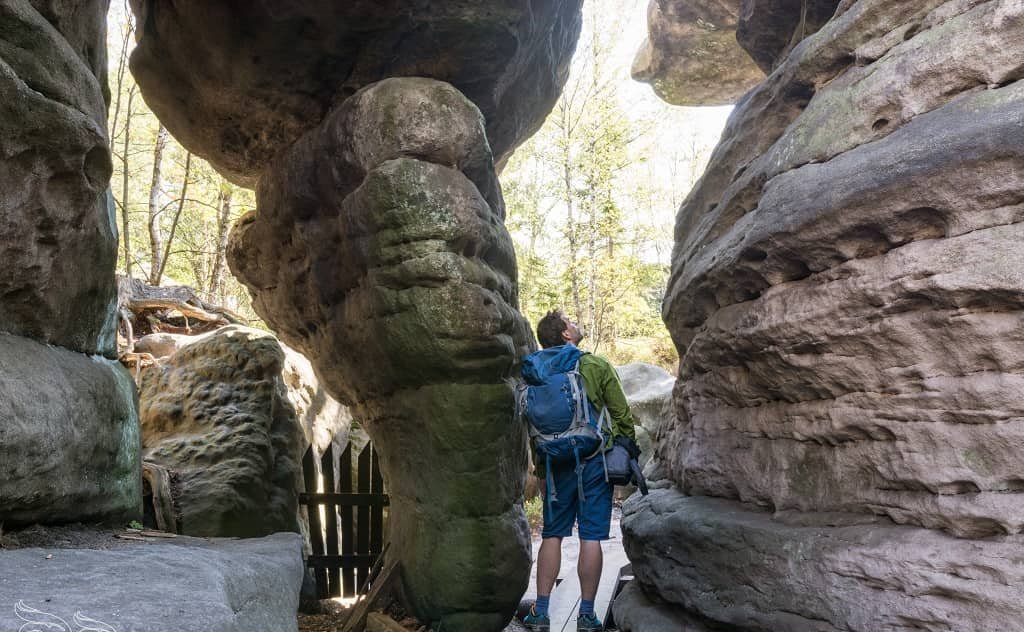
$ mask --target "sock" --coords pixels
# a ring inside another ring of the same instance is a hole
[[[594,615],[595,613],[593,600],[581,600],[580,604],[579,613],[581,616],[586,615]]]
[[[548,614],[550,599],[550,595],[538,595],[535,604],[535,613],[539,616],[547,616]]]

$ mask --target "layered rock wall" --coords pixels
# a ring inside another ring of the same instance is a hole
[[[141,506],[138,433],[132,381],[115,361],[116,286],[114,276],[117,242],[113,208],[107,190],[111,167],[106,128],[106,0],[59,2],[1,0],[0,9],[0,197],[0,333],[0,386],[0,521],[12,526],[23,523],[108,519],[121,521],[138,516]]]
[[[839,3],[833,18],[791,49],[770,76],[738,103],[704,176],[679,213],[670,285],[663,316],[683,356],[676,393],[680,424],[665,436],[658,453],[671,481],[687,494],[741,500],[737,508],[661,496],[639,502],[622,523],[637,576],[650,593],[735,629],[882,630],[916,629],[969,631],[1013,628],[1022,591],[1010,573],[979,560],[1006,557],[1016,565],[1024,520],[1024,476],[1019,457],[1024,444],[1024,401],[1019,397],[1024,343],[1020,333],[1024,306],[1022,169],[1024,165],[1023,6],[1013,1],[861,0]],[[794,515],[811,525],[829,524],[828,515],[876,516],[907,527],[850,526],[807,533],[780,518]],[[654,551],[672,541],[692,547],[669,556],[696,569],[677,582],[667,580]],[[754,571],[766,554],[800,568],[791,575]],[[828,537],[852,542],[843,565],[817,543]],[[868,536],[901,543],[899,556],[864,548]],[[894,598],[939,595],[930,615]],[[726,575],[718,572],[727,559],[748,560]],[[656,521],[675,536],[655,544]],[[896,593],[883,600],[867,598],[880,586]],[[801,609],[785,605],[793,592],[806,598]],[[706,596],[714,594],[737,610],[715,606]],[[754,588],[745,594],[727,586],[738,582]],[[957,574],[990,582],[958,583]],[[754,532],[773,533],[756,546]]]

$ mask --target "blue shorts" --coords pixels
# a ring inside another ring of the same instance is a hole
[[[563,538],[571,535],[573,526],[578,518],[579,530],[579,539],[584,540],[607,540],[609,536],[612,507],[612,485],[605,480],[604,466],[601,456],[597,455],[584,463],[582,481],[585,501],[580,502],[577,476],[574,463],[553,466],[552,473],[557,499],[549,504],[546,496],[544,504],[544,526],[541,534],[542,538],[558,537]]]

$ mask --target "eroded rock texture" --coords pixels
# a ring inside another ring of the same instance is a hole
[[[1024,563],[1016,546],[1024,524],[1024,401],[1020,397],[1024,284],[1022,168],[1024,140],[1024,5],[1012,1],[864,0],[841,3],[834,18],[792,50],[775,71],[737,106],[705,175],[679,212],[672,275],[663,315],[683,355],[676,395],[680,422],[658,449],[670,480],[690,494],[734,499],[783,514],[814,516],[835,512],[878,516],[919,530],[882,532],[874,525],[852,532],[825,530],[811,536],[765,516],[740,520],[717,514],[722,506],[680,499],[672,557],[700,570],[675,583],[657,581],[653,550],[643,552],[639,525],[627,539],[643,560],[635,567],[658,596],[738,629],[890,630],[915,629],[968,631],[1010,629],[1020,617],[1014,604],[1024,593],[1008,569],[981,562],[1007,556],[1011,564]],[[831,537],[853,542],[850,557],[836,573],[885,590],[884,594],[846,585],[813,597],[832,580],[809,566],[833,563],[836,552],[808,542]],[[903,543],[902,532],[936,544],[885,557],[863,542],[874,532]],[[929,616],[896,602],[904,595],[949,598]],[[673,503],[650,499],[633,511],[663,518]],[[774,556],[795,566],[756,571],[758,555]],[[741,608],[737,615],[695,596],[698,589]],[[742,534],[756,528],[772,531],[764,547]],[[715,570],[731,559],[749,560],[730,576]],[[796,593],[812,605],[796,610],[785,604]],[[986,582],[953,582],[958,565],[964,577],[986,577]],[[953,570],[932,574],[916,569],[941,564]],[[788,610],[808,621],[783,625]],[[682,517],[699,506],[704,517]]]
[[[0,520],[9,526],[26,522],[63,522],[79,520],[131,520],[141,511],[138,430],[133,387],[126,373],[112,359],[115,355],[116,288],[114,279],[117,239],[112,206],[106,193],[111,167],[106,129],[106,0],[56,1],[0,0],[0,253],[0,333],[0,364]]]
[[[196,338],[178,337],[181,347],[141,373],[140,405],[144,458],[170,470],[178,532],[190,535],[255,537],[280,531],[299,531],[298,494],[303,484],[300,458],[311,441],[324,446],[338,430],[344,431],[351,422],[351,415],[317,385],[304,358],[282,346],[271,334],[244,327],[230,326]],[[145,337],[139,346],[147,348]]]
[[[685,106],[724,105],[732,103],[764,78],[764,73],[738,43],[736,36],[741,0],[651,0],[648,10],[648,37],[633,63],[632,74],[634,79],[651,84],[658,96],[670,103]]]
[[[390,527],[391,550],[402,560],[409,604],[422,617],[451,630],[501,630],[524,591],[529,569],[529,536],[518,498],[522,495],[527,456],[522,426],[512,423],[513,396],[506,379],[533,339],[517,310],[515,254],[502,221],[504,212],[480,111],[451,85],[425,78],[387,79],[359,91],[310,131],[271,167],[257,189],[259,209],[236,224],[228,249],[231,268],[253,293],[255,307],[285,341],[309,356],[330,390],[351,406],[377,443],[392,503]]]
[[[0,3],[0,147],[0,242],[0,320],[3,331],[88,353],[114,354],[114,271],[117,242],[112,206],[108,205],[107,186],[111,171],[106,130],[105,14],[107,2],[98,0],[74,3],[5,0]]]
[[[843,514],[805,514],[775,516],[729,500],[685,496],[676,490],[657,490],[625,506],[622,523],[625,545],[637,579],[645,593],[669,597],[672,604],[684,606],[691,614],[667,611],[642,612],[647,603],[635,596],[616,608],[616,620],[626,632],[661,632],[647,622],[677,619],[681,627],[660,629],[708,632],[720,630],[809,632],[922,630],[934,632],[1011,630],[1024,615],[1021,598],[1023,536],[1011,536],[982,541],[959,539],[933,530],[897,525],[874,517]]]
[[[332,108],[364,86],[390,76],[424,76],[450,82],[474,102],[486,117],[488,134],[495,156],[502,158],[537,129],[554,102],[564,82],[580,28],[580,0],[469,0],[427,3],[411,0],[362,0],[326,3],[307,0],[285,3],[269,0],[241,3],[224,0],[191,0],[170,4],[148,0],[131,1],[140,26],[139,44],[132,56],[132,69],[151,108],[179,141],[208,160],[233,182],[253,187],[263,169],[307,131],[317,126]]]

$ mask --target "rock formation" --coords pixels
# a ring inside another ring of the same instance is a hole
[[[198,337],[176,336],[172,346],[157,333],[157,345],[150,345],[149,336],[140,340],[137,350],[160,347],[169,354],[140,374],[140,411],[144,460],[167,469],[173,481],[171,492],[176,510],[177,532],[190,535],[251,537],[301,529],[297,495],[302,488],[301,455],[312,442],[318,443],[320,452],[339,430],[345,435],[352,416],[317,385],[308,362],[298,354],[283,347],[270,333],[231,325]]]
[[[189,1],[173,5],[139,0],[132,3],[141,28],[131,65],[148,103],[176,138],[238,184],[256,185],[258,210],[235,226],[228,251],[231,269],[253,292],[256,309],[285,341],[309,357],[328,390],[365,422],[379,449],[391,498],[390,551],[404,563],[404,598],[417,616],[454,632],[500,630],[513,613],[527,581],[529,566],[528,528],[519,503],[527,460],[523,429],[510,423],[514,404],[508,379],[518,357],[532,346],[532,337],[517,310],[516,268],[494,165],[539,126],[560,91],[580,27],[580,0],[434,3],[359,1],[339,4],[250,2],[243,11],[230,3]]]
[[[632,74],[635,79],[651,84],[658,96],[670,103],[683,106],[724,105],[732,103],[764,78],[764,73],[736,41],[741,0],[651,0],[648,11],[648,37],[633,63]]]
[[[232,271],[253,290],[255,307],[286,341],[310,356],[329,389],[351,406],[377,443],[391,499],[390,541],[405,567],[405,579],[419,614],[452,630],[501,630],[524,590],[529,568],[528,532],[520,505],[526,462],[524,428],[512,423],[512,388],[505,380],[532,340],[525,322],[516,310],[515,260],[479,111],[452,86],[432,80],[411,78],[384,80],[357,93],[288,151],[259,183],[259,211],[239,221],[228,248]]]
[[[1024,93],[1021,54],[1024,50],[1024,9],[1018,1],[842,1],[832,19],[789,52],[770,76],[739,103],[701,181],[680,210],[665,320],[682,354],[676,397],[680,421],[658,450],[673,486],[626,507],[624,539],[643,592],[696,615],[710,630],[723,623],[736,630],[1011,630],[1020,619],[1024,478],[1019,463],[1024,441],[1024,400],[1019,396],[1024,348],[1019,325],[1024,299],[1024,257],[1021,253]]]
[[[641,363],[630,363],[616,368],[631,411],[636,422],[637,442],[641,449],[640,465],[647,465],[655,451],[655,447],[662,432],[673,428],[676,415],[672,395],[676,380],[674,376],[660,367],[654,365]]]
[[[769,74],[794,46],[811,34],[818,31],[834,14],[841,0],[742,0],[736,32],[736,38],[739,44],[765,73]]]
[[[216,540],[182,537],[172,539],[152,538],[145,542],[119,540],[106,533],[102,542],[88,548],[72,547],[48,541],[40,547],[3,551],[0,560],[0,629],[13,631],[92,632],[127,631],[166,632],[297,632],[296,612],[302,575],[301,540],[297,534],[279,533],[269,537],[238,540]]]
[[[138,516],[142,503],[137,420],[131,379],[115,361],[116,288],[114,274],[117,234],[107,188],[111,167],[106,128],[105,1],[57,2],[0,0],[0,165],[0,316],[0,381],[0,502],[0,521],[9,526],[35,521],[128,520]]]
[[[262,171],[305,132],[317,126],[330,110],[361,88],[386,77],[423,76],[450,82],[478,106],[486,118],[488,137],[495,156],[501,160],[539,127],[564,83],[581,24],[580,0],[519,0],[500,2],[490,0],[425,3],[406,0],[352,0],[336,3],[259,0],[241,5],[224,1],[190,0],[168,7],[152,0],[131,0],[141,33],[130,65],[150,107],[180,143],[210,161],[231,181],[253,188]]]

